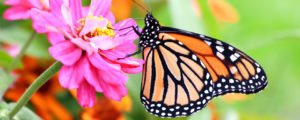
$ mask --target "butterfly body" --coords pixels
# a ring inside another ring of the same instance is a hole
[[[228,44],[213,38],[203,35],[174,28],[160,26],[159,23],[151,14],[147,14],[145,18],[145,26],[140,34],[138,33],[140,37],[140,44],[143,48],[143,57],[146,62],[144,66],[143,74],[143,78],[141,86],[141,100],[148,112],[160,117],[170,117],[170,118],[190,115],[204,108],[211,99],[217,96],[229,93],[238,93],[249,94],[256,93],[264,89],[267,84],[266,76],[260,65],[244,53]]]
[[[160,26],[158,21],[151,16],[152,15],[147,14],[145,18],[145,28],[144,26],[143,31],[140,36],[140,42],[141,46],[145,47],[143,48],[150,47],[156,47],[157,44],[159,44],[159,42],[156,42],[159,40],[158,35],[159,37]]]

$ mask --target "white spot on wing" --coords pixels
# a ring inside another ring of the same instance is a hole
[[[232,62],[236,61],[237,59],[238,58],[234,55],[231,55],[230,58]]]
[[[219,52],[223,52],[224,50],[225,49],[221,46],[216,46],[216,48]]]
[[[235,80],[231,79],[230,78],[229,83],[234,83],[234,81]]]
[[[183,43],[179,41],[178,43],[181,45],[183,45]]]
[[[240,57],[240,54],[236,53],[233,54],[238,58]]]
[[[230,46],[227,48],[232,51],[233,51],[234,48]]]
[[[221,45],[222,45],[222,42],[220,41],[216,41],[216,44]]]
[[[221,83],[219,83],[218,82],[217,87],[221,87]]]
[[[258,66],[257,71],[258,74],[259,72],[260,74],[261,70]]]
[[[207,40],[203,41],[206,42],[210,47],[211,43],[210,41],[205,41]]]
[[[192,57],[195,61],[197,60],[197,56],[193,54]]]
[[[216,55],[222,60],[226,59],[225,58],[224,55],[223,55],[219,52],[217,52]]]

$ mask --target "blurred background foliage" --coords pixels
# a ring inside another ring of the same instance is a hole
[[[206,108],[187,118],[178,118],[178,120],[207,120],[209,119],[218,120],[297,120],[300,116],[300,78],[300,19],[300,0],[208,0],[148,0],[155,18],[159,20],[162,25],[183,29],[208,35],[222,40],[238,48],[246,53],[262,65],[267,75],[269,83],[268,87],[263,91],[256,95],[242,96],[241,95],[220,97],[214,99]],[[33,30],[31,24],[31,20],[13,21],[6,21],[1,17],[0,20],[0,42],[23,45]],[[127,85],[132,103],[131,110],[126,110],[122,113],[127,120],[160,119],[145,112],[144,108],[139,99],[140,90],[141,74],[131,75]],[[138,7],[129,0],[113,0],[112,10],[119,21],[128,17],[139,18],[144,18],[146,11]],[[49,43],[45,35],[42,34],[37,36],[27,52],[28,55],[33,56],[41,60],[53,60],[48,51]],[[70,112],[74,119],[83,119],[81,115],[84,109],[80,108],[78,104],[71,95],[72,92],[64,91],[56,93],[56,97],[61,104]],[[0,9],[1,16],[8,6],[1,4]],[[0,52],[0,64],[3,61],[2,56],[8,57],[6,53]],[[144,25],[144,20],[138,20],[137,22],[141,29]],[[89,5],[89,0],[84,0],[84,5]],[[28,107],[34,109],[34,104],[30,103]],[[139,0],[143,5],[147,7],[144,0]],[[141,55],[137,55],[136,58],[141,58]],[[0,0],[2,4],[4,0]],[[99,94],[100,98],[103,95]]]

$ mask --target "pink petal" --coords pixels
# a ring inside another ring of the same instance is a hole
[[[7,0],[3,2],[5,3],[3,4],[8,5],[15,5],[20,4],[21,1],[24,1],[22,0]]]
[[[77,90],[77,98],[79,102],[80,105],[84,107],[90,107],[90,108],[94,106],[95,102],[95,98],[96,96],[94,87],[90,85],[90,84],[85,81],[83,81],[80,85],[78,89]]]
[[[80,33],[80,36],[84,35],[92,31],[96,28],[101,28],[106,27],[106,26],[108,22],[109,21],[102,19],[104,20],[99,20],[98,18],[94,17],[90,18],[86,18],[85,25]]]
[[[49,48],[49,51],[52,56],[53,57],[57,60],[61,62],[65,65],[72,65],[77,61],[78,61],[81,56],[82,52],[82,50],[78,48],[72,43],[68,41],[65,41],[58,43]]]
[[[96,16],[100,16],[100,15],[104,16],[109,10],[111,5],[111,0],[92,0],[91,3],[89,13],[89,15]]]
[[[142,66],[144,63],[144,61],[139,59],[131,58],[133,57],[128,57],[124,59],[118,60],[118,58],[122,58],[129,54],[133,53],[135,50],[135,46],[132,42],[132,44],[128,43],[129,44],[124,43],[126,44],[123,44],[114,48],[114,49],[103,51],[100,52],[107,57],[109,59],[115,62],[116,63],[120,64],[123,71],[123,72],[128,73],[135,74],[141,72],[142,68]]]
[[[61,8],[63,4],[63,0],[49,0],[49,5],[52,13],[58,15],[56,16],[61,16]]]
[[[83,18],[82,7],[82,5],[81,0],[69,0],[70,7],[73,19],[72,17],[73,21],[74,25],[76,22],[82,18]]]
[[[112,48],[115,47],[116,44],[115,41],[114,41],[109,37],[111,36],[95,36],[97,37],[90,38],[91,43],[93,43],[96,47],[101,49],[102,50],[107,50]]]
[[[71,9],[67,6],[64,4],[61,6],[61,12],[63,17],[65,21],[71,28],[72,30],[73,26],[73,22],[72,18]]]
[[[126,56],[127,55],[132,53],[136,51],[136,46],[132,41],[130,42],[124,43],[115,47],[114,49],[106,50],[101,51],[101,53],[105,55],[105,56],[109,56],[107,57],[112,60],[116,60],[117,58],[121,58]],[[120,41],[115,40],[118,42]]]
[[[101,83],[101,87],[103,88],[104,92],[103,92],[105,96],[117,101],[121,101],[123,96],[124,98],[127,94],[127,90],[125,85],[124,84],[114,85],[110,85],[105,83]]]
[[[116,61],[122,65],[122,67],[126,67],[133,68],[141,66],[144,64],[144,60],[140,59],[136,59],[132,57],[127,57],[127,58]]]
[[[132,42],[138,38],[138,35],[131,29],[133,28],[128,28],[128,29],[121,31],[116,31],[116,35],[117,34],[120,36],[116,38],[115,37],[115,41],[117,41],[118,45],[129,43],[134,43]]]
[[[98,49],[92,48],[89,42],[85,41],[80,38],[75,38],[77,39],[72,39],[71,42],[75,44],[82,49],[86,51],[88,55],[90,55],[94,53],[98,53],[97,52]]]
[[[143,65],[141,65],[137,67],[122,67],[122,71],[129,74],[137,74],[141,72],[142,72],[143,68]]]
[[[42,4],[44,3],[40,3],[45,0],[29,0],[27,1],[30,2],[31,6],[32,4],[32,7],[40,9],[42,9]],[[28,0],[24,0],[22,1],[26,1]],[[28,4],[28,3],[27,2],[27,4]]]
[[[83,66],[83,70],[82,70],[85,78],[89,84],[93,86],[98,92],[103,92],[102,87],[101,89],[100,85],[97,72],[96,68],[95,68],[91,65],[86,57],[81,58],[83,59],[84,63],[87,63]]]
[[[114,25],[115,23],[115,17],[112,12],[109,12],[103,17],[109,20],[107,21],[110,21],[111,25]]]
[[[128,78],[128,76],[121,71],[117,70],[98,70],[99,80],[103,80],[105,83],[110,84],[116,85],[121,84],[125,84],[127,82]]]
[[[125,20],[124,20],[120,22],[113,26],[115,29],[120,29],[133,26],[136,27],[137,25],[135,21],[133,20],[135,19],[130,18]],[[123,30],[119,32],[122,34],[123,32],[123,34],[129,31]],[[130,30],[132,30],[132,28],[127,29]]]
[[[125,44],[129,42],[131,42],[136,39],[138,38],[138,36],[133,30],[133,28],[130,27],[133,26],[136,27],[137,26],[134,20],[132,19],[128,19],[124,20],[113,26],[115,29],[124,29],[124,30],[116,31],[115,32],[120,36],[114,39],[119,43],[117,44]],[[123,28],[127,28],[128,29],[125,29]],[[128,28],[129,26],[130,28]]]
[[[83,9],[82,10],[83,16],[88,16],[89,8],[89,6],[85,6],[81,8]]]
[[[104,58],[98,54],[93,54],[89,56],[88,55],[89,60],[92,64],[93,66],[101,70],[119,70],[121,69],[120,65],[116,64],[114,64],[108,61],[109,60],[104,60]]]
[[[140,59],[136,59],[131,57],[126,58],[121,60],[115,61],[118,62],[120,64],[121,64],[122,71],[126,73],[132,74],[136,74],[142,72],[143,64],[144,64],[144,60]]]
[[[49,41],[52,45],[54,45],[60,42],[65,41],[65,39],[63,35],[63,34],[58,33],[54,32],[48,32],[47,35],[47,37]]]
[[[5,11],[3,17],[5,18],[3,19],[9,20],[13,20],[26,19],[30,18],[30,13],[27,12],[31,9],[29,9],[21,6],[14,6],[16,7],[12,7],[5,10],[7,11]]]
[[[49,0],[49,5],[52,15],[52,17],[58,20],[57,22],[61,24],[66,24],[64,21],[64,19],[62,13],[62,7],[64,3],[65,0]]]
[[[48,26],[57,27],[62,28],[60,29],[68,30],[68,26],[63,22],[61,22],[65,20],[61,19],[61,17],[57,17],[52,14],[48,12],[39,10],[39,9],[34,8],[31,10],[30,11],[33,22],[33,26],[37,32],[41,33],[48,32],[49,29],[47,29]]]
[[[78,88],[80,83],[82,82],[84,78],[83,77],[82,71],[81,67],[82,67],[80,62],[78,62],[72,66],[69,66],[63,65],[61,69],[60,68],[59,77],[59,81],[61,85],[65,88],[74,89]]]

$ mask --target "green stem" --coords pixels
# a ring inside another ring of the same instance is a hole
[[[218,24],[208,4],[208,0],[198,0],[200,4],[202,12],[204,24],[205,24],[206,32],[207,32],[206,34],[213,37],[218,38],[220,38],[220,32],[219,34]]]
[[[17,56],[12,62],[8,68],[7,70],[7,74],[10,74],[16,65],[20,60],[23,56],[25,52],[28,48],[34,39],[34,37],[35,37],[37,33],[34,31],[32,33],[22,48]]]
[[[9,117],[12,118],[29,100],[34,93],[44,84],[54,75],[59,71],[63,64],[57,61],[39,76],[29,87],[18,101],[17,103],[12,109],[9,113]]]

